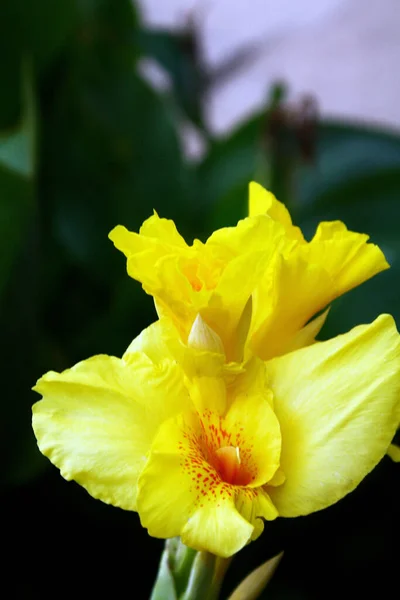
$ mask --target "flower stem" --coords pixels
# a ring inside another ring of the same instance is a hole
[[[214,571],[214,575],[210,592],[209,600],[218,600],[224,578],[226,572],[229,567],[233,557],[225,558],[217,557]]]
[[[216,556],[206,552],[198,552],[193,563],[189,578],[188,584],[185,592],[181,595],[180,600],[202,600],[210,598],[211,590],[214,578],[215,566],[217,558]]]
[[[223,579],[231,559],[223,559],[207,552],[193,550],[187,547],[177,538],[167,540],[161,559],[159,569],[150,600],[218,600]]]

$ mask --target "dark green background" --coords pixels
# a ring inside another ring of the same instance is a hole
[[[323,336],[328,337],[388,311],[400,319],[400,137],[364,127],[322,122],[310,115],[310,105],[298,105],[289,119],[283,85],[272,90],[263,110],[223,139],[214,139],[203,121],[203,95],[208,86],[240,65],[241,57],[234,57],[214,79],[203,69],[197,53],[197,32],[193,22],[182,35],[146,31],[129,0],[4,0],[0,5],[0,266],[1,383],[2,579],[4,598],[112,597],[147,598],[163,543],[148,537],[136,515],[96,502],[74,483],[66,483],[37,449],[31,429],[31,405],[37,398],[30,389],[38,377],[48,369],[61,370],[95,353],[121,354],[134,336],[156,317],[151,301],[125,273],[124,260],[106,236],[118,222],[135,231],[155,207],[160,215],[173,218],[186,239],[203,238],[218,226],[234,224],[246,213],[247,183],[254,178],[270,187],[289,207],[296,221],[310,236],[320,219],[341,219],[353,230],[368,232],[385,252],[392,268],[334,303]],[[353,494],[329,509],[306,518],[277,521],[267,526],[263,537],[240,553],[227,577],[227,589],[266,558],[284,549],[286,554],[265,598],[288,600],[332,598],[385,598],[396,593],[398,577],[398,529],[399,467],[386,458]],[[183,156],[177,123],[184,117],[197,127],[207,142],[207,152],[199,164],[188,164]],[[167,94],[156,93],[138,73],[137,62],[142,56],[154,57],[169,73],[173,86]]]

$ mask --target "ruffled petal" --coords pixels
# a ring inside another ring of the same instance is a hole
[[[279,256],[259,285],[253,299],[253,320],[250,337],[250,344],[253,352],[265,360],[287,352],[291,349],[296,335],[315,314],[324,308],[336,298],[372,277],[389,266],[382,252],[376,245],[367,243],[369,236],[348,231],[342,222],[320,223],[314,238],[310,243],[300,243],[295,247]]]
[[[250,214],[266,214],[284,226],[286,242],[281,241],[253,297],[253,318],[249,339],[251,349],[257,355],[266,360],[285,353],[303,343],[309,343],[308,334],[311,328],[305,329],[306,323],[317,313],[324,308],[336,298],[372,277],[389,266],[382,252],[376,245],[368,243],[368,235],[351,232],[340,221],[324,222],[319,225],[314,237],[310,243],[306,242],[299,229],[293,226],[290,215],[285,207],[275,199],[273,195],[254,182],[250,186]],[[303,329],[303,335],[297,334]],[[296,242],[290,246],[289,241]]]
[[[63,477],[68,480],[74,480],[84,487],[91,495],[103,501],[128,510],[135,510],[137,478],[143,467],[152,441],[160,422],[187,407],[187,393],[183,386],[179,369],[171,362],[155,367],[145,355],[130,355],[130,362],[113,357],[97,356],[80,363],[62,373],[49,372],[38,381],[34,389],[44,397],[33,406],[33,426],[40,450],[59,468]]]
[[[142,225],[138,234],[127,230],[124,226],[118,225],[109,233],[109,238],[119,250],[123,252],[127,257],[140,251],[150,248],[154,250],[158,249],[160,256],[167,253],[170,253],[177,249],[187,249],[188,247],[183,237],[179,234],[173,221],[159,217],[156,212],[154,215],[148,218]]]
[[[159,317],[171,319],[185,345],[195,318],[200,314],[205,323],[217,333],[222,341],[228,362],[240,362],[252,352],[265,360],[287,352],[303,343],[313,343],[311,327],[305,328],[310,319],[337,297],[388,267],[385,257],[378,247],[368,242],[368,236],[348,231],[342,222],[320,223],[312,242],[307,243],[298,227],[293,226],[289,212],[274,196],[255,183],[250,184],[250,216],[233,227],[222,228],[211,235],[205,244],[196,239],[189,247],[177,231],[174,222],[159,218],[156,213],[144,223],[139,234],[129,232],[122,226],[117,227],[109,234],[114,243],[127,256],[127,269],[130,276],[141,282],[145,291],[153,296]],[[252,310],[246,312],[252,298]],[[252,317],[247,322],[243,315]]]
[[[266,251],[271,255],[281,248],[290,248],[295,245],[293,241],[289,241],[285,233],[285,229],[281,222],[275,221],[265,214],[260,214],[240,220],[235,227],[228,227],[222,228],[214,232],[208,239],[206,243],[206,247],[214,251],[224,260],[245,254],[249,254],[253,252]]]
[[[146,221],[138,234],[129,232],[122,226],[116,227],[109,235],[116,247],[126,255],[128,275],[141,282],[145,291],[154,297],[159,316],[171,319],[185,344],[195,319],[199,313],[208,325],[220,335],[229,358],[238,351],[235,336],[237,328],[247,303],[265,270],[270,258],[277,250],[280,243],[285,240],[283,227],[265,215],[241,221],[236,227],[222,229],[214,233],[204,246],[198,239],[190,247],[183,243],[172,222],[159,218],[155,215]]]
[[[144,222],[139,233],[130,232],[123,226],[118,225],[109,233],[109,237],[117,249],[124,253],[127,259],[127,271],[132,278],[142,283],[143,288],[148,294],[156,296],[167,284],[167,290],[175,292],[171,295],[177,298],[181,305],[188,304],[191,298],[191,283],[184,273],[185,264],[190,260],[190,249],[177,231],[173,221],[161,219],[155,214]]]
[[[311,317],[324,307],[330,299],[329,294],[334,285],[333,280],[322,265],[313,264],[304,259],[299,252],[295,252],[287,258],[279,257],[271,270],[270,276],[261,283],[253,298],[254,316],[250,334],[250,345],[254,353],[265,360],[284,353],[289,349],[295,337]]]
[[[382,315],[370,325],[359,326],[346,334],[275,359],[266,364],[274,397],[274,409],[280,422],[282,437],[281,467],[286,477],[285,483],[277,487],[268,487],[268,492],[281,515],[291,517],[308,514],[331,505],[353,490],[384,456],[398,426],[400,411],[400,348],[399,337],[392,316]]]
[[[368,243],[369,236],[349,231],[343,223],[338,221],[320,223],[313,239],[307,246],[307,261],[322,265],[332,278],[335,284],[330,300],[359,285],[389,267],[384,255],[377,245]]]
[[[174,222],[170,219],[160,218],[154,210],[154,214],[144,222],[140,229],[140,235],[155,239],[170,246],[175,246],[179,248],[186,248],[188,247],[184,239],[177,230]]]
[[[305,241],[303,235],[300,229],[292,224],[292,220],[289,212],[283,203],[277,200],[273,193],[264,188],[259,184],[255,182],[251,182],[249,185],[249,216],[254,216],[263,214],[268,216],[275,221],[280,223],[284,226],[287,237],[301,241]]]

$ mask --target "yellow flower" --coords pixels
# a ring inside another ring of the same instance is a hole
[[[392,318],[384,314],[371,324],[357,327],[345,335],[301,349],[266,362],[255,358],[230,373],[222,360],[218,339],[199,317],[190,333],[190,348],[181,343],[173,352],[186,353],[185,372],[170,351],[171,339],[168,322],[160,321],[151,326],[134,341],[122,359],[105,356],[93,357],[60,374],[50,372],[40,379],[35,388],[44,398],[33,406],[33,425],[40,449],[59,468],[66,479],[73,479],[82,485],[95,497],[125,509],[138,511],[142,523],[153,536],[164,538],[180,536],[187,546],[229,557],[262,532],[264,519],[271,520],[278,516],[294,517],[325,508],[352,491],[385,454],[396,430],[400,415],[400,350],[399,337]]]
[[[305,241],[300,229],[294,226],[286,208],[258,184],[252,183],[250,187],[249,216],[234,227],[221,229],[213,233],[205,244],[196,239],[190,247],[178,233],[173,222],[159,218],[156,213],[142,225],[139,234],[128,232],[124,226],[117,226],[109,235],[115,246],[126,255],[128,274],[141,282],[145,291],[154,297],[158,314],[172,319],[185,344],[196,315],[200,314],[204,320],[221,338],[228,360],[241,360],[246,336],[248,350],[265,360],[311,343],[323,324],[326,314],[309,323],[310,319],[337,297],[388,267],[385,257],[377,246],[367,243],[368,235],[351,232],[339,221],[320,223],[311,242]],[[252,311],[245,311],[252,297]]]

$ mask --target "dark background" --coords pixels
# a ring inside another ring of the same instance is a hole
[[[136,231],[154,207],[160,215],[173,218],[188,241],[205,237],[218,227],[235,223],[246,214],[248,181],[255,179],[271,188],[289,207],[296,221],[309,236],[321,219],[341,219],[353,230],[366,232],[381,246],[393,268],[335,302],[322,336],[329,337],[387,311],[400,318],[400,138],[393,133],[317,119],[316,99],[306,99],[288,109],[282,82],[271,90],[263,109],[224,138],[215,139],[204,121],[204,92],[222,73],[207,74],[199,58],[196,24],[190,20],[181,34],[146,30],[130,0],[4,0],[0,4],[0,194],[1,482],[2,598],[114,597],[147,598],[163,544],[141,529],[137,515],[102,504],[73,483],[67,483],[37,449],[30,425],[32,403],[38,399],[29,389],[46,370],[61,370],[91,355],[101,353],[121,355],[133,337],[156,317],[151,300],[125,273],[124,259],[107,239],[108,232],[119,222]],[[386,458],[353,494],[321,513],[294,520],[279,520],[266,526],[264,535],[238,555],[226,579],[226,592],[252,568],[284,548],[284,558],[265,596],[273,600],[340,598],[385,598],[398,595],[399,467]],[[137,63],[143,57],[153,57],[168,73],[173,84],[167,93],[156,92],[139,74]],[[189,164],[183,153],[179,127],[184,121],[196,126],[208,148],[202,158]],[[240,57],[231,57],[226,72],[239,67]]]

